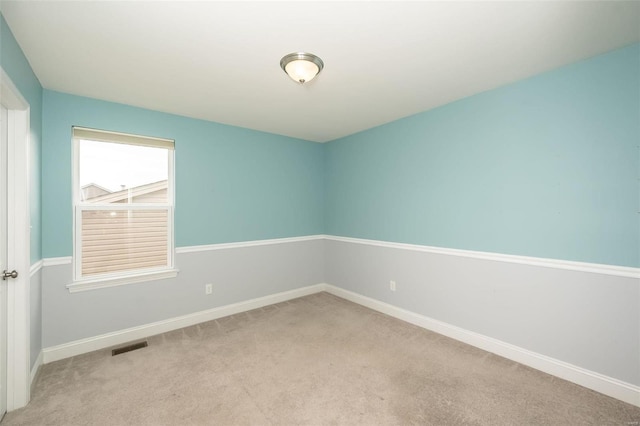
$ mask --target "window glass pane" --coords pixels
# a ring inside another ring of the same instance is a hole
[[[169,150],[162,148],[85,140],[79,140],[79,170],[80,200],[89,203],[169,203],[167,193]]]
[[[148,210],[82,210],[82,226],[81,231],[82,239],[81,276],[123,271],[167,266],[168,209]]]

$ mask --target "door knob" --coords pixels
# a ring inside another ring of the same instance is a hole
[[[14,270],[10,272],[8,270],[4,270],[2,275],[2,279],[5,280],[8,278],[14,278],[14,279],[18,277],[18,272],[15,270]]]

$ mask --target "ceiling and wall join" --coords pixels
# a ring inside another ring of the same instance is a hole
[[[43,1],[27,2],[4,0],[0,8],[32,67],[45,89],[125,104],[319,142],[329,141],[392,121],[639,41],[640,2],[211,2],[77,2]],[[319,78],[301,87],[291,82],[279,67],[280,57],[296,50],[318,54],[326,64]]]

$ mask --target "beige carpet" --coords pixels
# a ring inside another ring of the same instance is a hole
[[[483,351],[375,312],[325,293],[321,293],[149,338],[149,347],[112,357],[108,349],[44,365],[36,382],[32,402],[25,408],[7,414],[1,425],[240,425],[340,424],[349,425],[438,425],[461,424],[486,425],[637,425],[640,420],[640,409]]]

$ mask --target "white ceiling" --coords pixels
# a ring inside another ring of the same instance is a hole
[[[49,89],[321,142],[332,140],[620,47],[640,40],[640,2],[559,2],[214,2],[156,1],[110,2],[84,1],[1,1],[1,10],[42,85]],[[326,67],[316,79],[301,87],[288,78],[278,65],[282,55],[302,50],[321,56]]]

